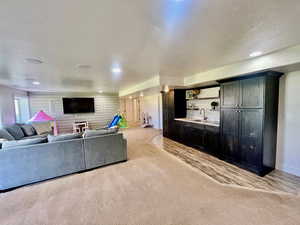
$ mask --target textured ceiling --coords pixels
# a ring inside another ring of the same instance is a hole
[[[249,1],[233,0],[185,0],[181,1],[171,0],[91,0],[87,1],[77,0],[55,0],[47,1],[29,0],[25,1],[9,0],[2,0],[0,4],[0,83],[32,90],[55,91],[90,91],[103,90],[107,92],[115,92],[158,75],[173,78],[184,77],[220,66],[249,58],[249,54],[254,51],[261,51],[265,54],[300,43],[300,31],[298,23],[300,19],[300,0],[287,0],[283,1],[273,0],[253,0]],[[26,62],[24,58],[36,58],[45,62],[41,64],[34,64]],[[124,71],[120,74],[113,74],[110,69],[115,65],[119,65]],[[32,85],[33,79],[38,81],[42,84],[38,86]],[[79,68],[78,65],[90,65],[90,68]]]

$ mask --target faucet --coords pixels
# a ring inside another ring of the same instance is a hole
[[[205,122],[208,118],[206,116],[206,112],[205,108],[201,108],[200,110],[200,114],[201,116],[203,111],[203,119]]]

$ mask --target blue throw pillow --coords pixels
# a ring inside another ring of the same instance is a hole
[[[5,139],[10,141],[11,140],[15,140],[15,138],[9,133],[8,132],[8,131],[4,129],[0,129],[0,139]]]
[[[51,143],[61,141],[63,141],[75,139],[82,138],[82,134],[78,133],[74,133],[76,134],[64,134],[56,136],[50,135],[48,135],[48,142]]]
[[[5,129],[15,138],[13,139],[20,140],[25,137],[25,136],[20,126],[18,125],[13,125],[11,126],[5,127]]]
[[[18,147],[32,145],[36,144],[45,143],[47,142],[47,138],[36,138],[34,139],[19,140],[11,141],[6,141],[2,143],[2,149],[6,149]]]

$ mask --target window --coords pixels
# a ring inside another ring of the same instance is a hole
[[[29,119],[29,109],[28,98],[26,97],[15,97],[14,100],[15,111],[16,123],[24,123],[28,121]]]
[[[20,100],[19,98],[15,98],[14,101],[15,109],[16,123],[21,123],[21,119],[20,108]]]

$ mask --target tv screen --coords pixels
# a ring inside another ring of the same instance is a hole
[[[91,113],[95,112],[94,102],[94,98],[63,98],[63,106],[64,114],[68,114],[83,113]]]

